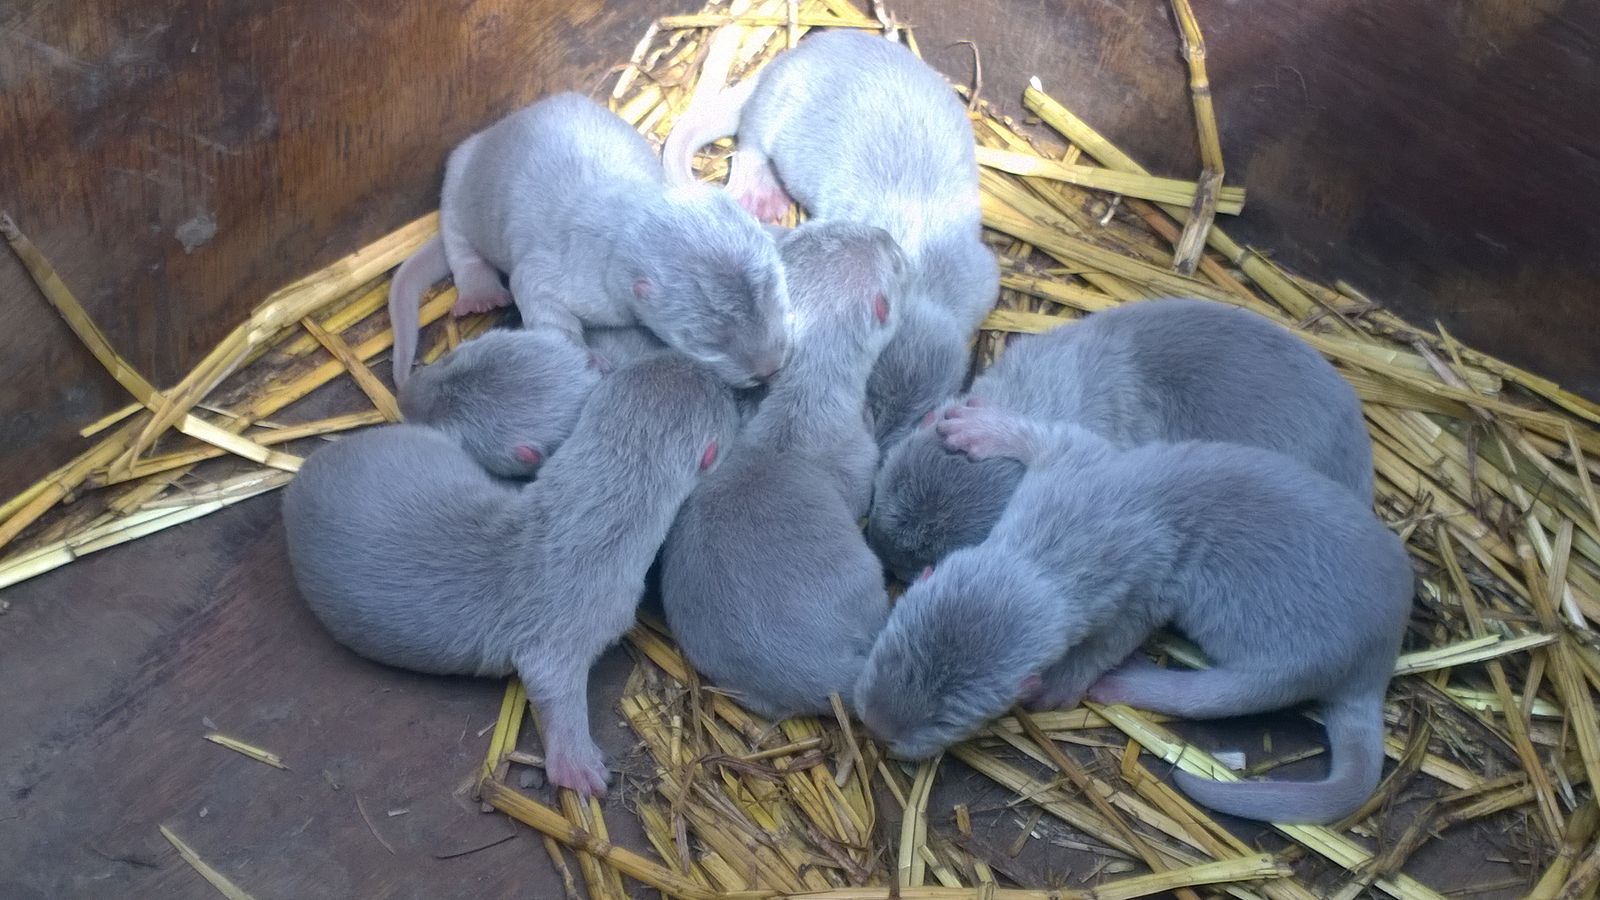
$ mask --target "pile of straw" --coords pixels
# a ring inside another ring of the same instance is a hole
[[[649,851],[612,846],[600,806],[565,794],[557,811],[506,785],[510,768],[539,762],[517,746],[527,706],[520,685],[510,682],[483,772],[482,800],[539,830],[574,895],[579,888],[563,854],[573,852],[589,897],[618,898],[636,881],[674,897],[993,898],[1135,897],[1163,891],[1281,900],[1376,893],[1406,899],[1442,896],[1405,872],[1417,849],[1486,823],[1513,853],[1503,890],[1550,898],[1594,897],[1600,880],[1599,816],[1592,788],[1600,769],[1594,690],[1600,687],[1600,509],[1592,479],[1600,470],[1600,408],[1532,374],[1460,345],[1446,331],[1407,325],[1344,283],[1313,284],[1230,239],[1213,221],[1243,208],[1244,191],[1227,185],[1206,80],[1203,41],[1186,0],[1174,0],[1204,153],[1195,182],[1154,177],[1034,84],[1022,100],[1043,127],[1023,129],[971,97],[989,239],[1003,260],[1002,298],[974,349],[981,363],[1002,352],[1005,333],[1043,331],[1080,315],[1145,298],[1180,293],[1242,306],[1293,329],[1331,360],[1362,396],[1375,447],[1379,514],[1404,537],[1420,574],[1418,600],[1388,707],[1393,770],[1364,810],[1334,827],[1279,826],[1273,852],[1258,851],[1176,793],[1158,776],[1170,766],[1226,780],[1239,775],[1150,715],[1118,706],[1009,716],[940,759],[913,768],[889,761],[845,717],[766,723],[700,682],[660,629],[646,622],[628,638],[639,659],[619,707],[643,746],[645,772],[619,786],[650,841]],[[388,272],[436,229],[430,216],[271,296],[176,388],[160,391],[122,362],[34,247],[7,221],[4,234],[90,350],[134,396],[133,405],[84,429],[94,446],[0,508],[0,546],[15,551],[0,567],[0,587],[283,484],[299,464],[288,443],[396,418],[393,396],[366,366],[392,339],[380,314]],[[880,5],[868,13],[844,0],[716,0],[700,13],[654,22],[613,85],[611,106],[658,144],[696,95],[747,76],[812,27],[849,27],[915,37]],[[1005,788],[1030,831],[1045,816],[1059,821],[1110,864],[1071,885],[1025,884],[1006,854],[975,839],[970,808],[930,809],[930,792],[956,763]],[[271,418],[323,384],[347,374],[369,399],[369,409],[292,425]],[[437,327],[431,356],[489,323],[479,319]],[[197,481],[195,465],[217,456],[248,462],[243,473]],[[422,321],[439,320],[454,298],[449,289],[427,300]],[[721,177],[726,152],[712,147],[702,161],[704,176]],[[1177,659],[1198,664],[1190,649],[1169,638],[1160,647]]]

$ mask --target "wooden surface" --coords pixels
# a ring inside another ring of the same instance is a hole
[[[289,580],[275,497],[266,497],[6,592],[13,606],[0,620],[0,683],[6,684],[0,744],[0,896],[22,900],[64,897],[214,898],[219,895],[180,860],[158,831],[165,824],[213,866],[255,897],[559,898],[561,886],[536,835],[501,816],[481,814],[467,792],[483,759],[502,694],[497,680],[421,677],[366,662],[333,643],[312,617]],[[596,670],[615,687],[594,704],[597,740],[625,761],[631,739],[607,712],[631,661],[618,651]],[[221,732],[279,754],[290,769],[283,772],[202,740],[210,720]],[[452,860],[437,858],[481,846],[509,834],[517,838]],[[636,834],[629,817],[618,814],[614,825],[621,840]]]
[[[433,207],[444,156],[453,143],[516,104],[557,88],[591,89],[611,63],[624,58],[651,15],[688,5],[625,0],[474,0],[452,5],[385,0],[344,4],[305,0],[265,5],[230,0],[26,1],[0,13],[0,201],[57,266],[126,356],[159,384],[171,384],[267,292]],[[1249,212],[1229,229],[1320,278],[1341,276],[1421,322],[1437,316],[1470,341],[1600,397],[1597,219],[1600,179],[1600,3],[1563,0],[1354,4],[1332,0],[1199,3],[1231,179],[1251,189]],[[958,81],[970,77],[970,38],[984,54],[985,96],[1014,111],[1030,75],[1160,173],[1193,178],[1198,166],[1182,67],[1165,0],[909,0],[896,8],[917,27],[925,53]],[[15,260],[0,253],[0,459],[0,495],[19,489],[81,447],[75,428],[126,401],[31,289]]]

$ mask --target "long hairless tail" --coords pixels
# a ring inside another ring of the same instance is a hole
[[[1347,816],[1368,800],[1380,780],[1383,762],[1383,693],[1382,688],[1329,702],[1323,706],[1331,756],[1329,775],[1320,781],[1278,781],[1220,782],[1177,771],[1174,776],[1181,790],[1203,805],[1224,813],[1262,821],[1285,824],[1326,824]]]
[[[693,106],[676,122],[662,149],[663,168],[668,183],[674,185],[694,184],[693,162],[695,153],[703,146],[721,138],[734,135],[739,127],[742,110],[755,89],[759,76],[751,76]]]
[[[397,387],[403,385],[408,378],[414,361],[420,326],[420,304],[422,295],[430,286],[450,273],[441,237],[436,235],[402,263],[392,280],[388,298],[388,307],[394,339],[392,357],[393,377]]]

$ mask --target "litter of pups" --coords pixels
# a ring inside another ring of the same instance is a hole
[[[666,140],[670,177],[682,181],[695,146],[733,130],[738,141],[727,188],[744,210],[696,182],[669,189],[645,169],[644,140],[613,114],[570,93],[544,99],[468,139],[447,167],[441,231],[463,311],[504,304],[497,269],[531,330],[564,344],[569,378],[461,382],[439,406],[459,442],[543,467],[521,491],[489,483],[477,458],[399,447],[416,426],[389,428],[397,447],[367,435],[310,459],[284,507],[297,576],[315,611],[343,642],[376,659],[427,671],[521,675],[546,724],[546,767],[552,783],[587,794],[604,792],[604,769],[575,705],[588,665],[626,630],[658,550],[667,620],[689,661],[755,710],[774,718],[827,711],[840,694],[891,752],[926,759],[1023,701],[1072,707],[1086,694],[1200,718],[1259,712],[1322,699],[1336,753],[1324,783],[1236,786],[1179,783],[1218,810],[1290,823],[1332,821],[1360,807],[1382,770],[1382,700],[1411,607],[1412,577],[1403,548],[1371,511],[1371,452],[1354,391],[1309,347],[1265,319],[1201,299],[1146,300],[1020,343],[1008,356],[1008,409],[952,403],[965,367],[928,370],[929,342],[965,348],[998,298],[998,265],[979,237],[978,174],[967,116],[940,76],[900,44],[848,30],[812,36],[678,126],[693,136]],[[489,410],[510,399],[551,410],[550,430],[572,421],[570,396],[592,387],[584,327],[644,325],[669,348],[611,375],[589,396],[572,437],[504,438]],[[994,533],[966,548],[931,529],[983,534],[938,492],[955,481],[945,457],[959,450],[972,460],[1016,459],[1010,500],[995,500]],[[730,391],[769,381],[769,391],[735,438],[726,424],[673,435],[709,415],[676,380],[642,376],[676,358],[725,380]],[[856,524],[869,512],[898,559],[905,530],[934,545],[917,560],[932,567],[889,613],[883,573]],[[1187,676],[1140,668],[1134,652],[1154,631],[1172,625],[1196,642],[1219,667]],[[473,550],[439,566],[381,523],[393,521]],[[811,216],[792,233],[772,235],[752,217],[778,219],[793,196]],[[727,460],[690,490],[685,443]],[[878,452],[870,422],[897,466],[869,504]],[[420,300],[406,263],[390,295],[391,312]],[[380,475],[445,494],[397,497],[380,491]],[[463,367],[528,369],[517,357],[479,354]],[[926,471],[900,448],[941,436]],[[587,461],[601,435],[614,439],[612,468]],[[615,397],[621,383],[660,387],[663,395]],[[664,224],[634,232],[628,223],[660,207]]]
[[[1057,438],[1079,416],[1081,426],[1119,445],[1116,459],[1157,452],[1171,440],[1231,441],[1229,435],[1186,433],[1194,424],[1154,416],[1155,433],[1110,434],[1098,410],[1072,406],[1106,398],[1111,411],[1122,410],[1115,385],[1135,385],[1133,397],[1153,387],[1142,375],[1107,378],[1098,359],[1086,357],[1094,371],[1080,378],[1052,363],[1024,364],[1030,357],[1076,333],[1090,334],[1115,313],[1179,304],[1243,317],[1210,301],[1225,300],[1285,324],[1319,352],[1306,355],[1320,364],[1325,356],[1341,363],[1338,379],[1358,388],[1377,444],[1359,444],[1371,458],[1340,475],[1337,446],[1320,462],[1307,454],[1296,469],[1290,499],[1303,492],[1304,482],[1326,476],[1369,498],[1376,464],[1378,507],[1400,533],[1422,577],[1412,630],[1418,646],[1436,647],[1404,656],[1399,673],[1426,672],[1432,699],[1417,703],[1422,680],[1411,674],[1398,682],[1387,713],[1394,732],[1383,745],[1399,765],[1371,802],[1337,831],[1310,827],[1283,830],[1296,844],[1337,863],[1345,892],[1365,884],[1395,896],[1438,896],[1399,872],[1408,857],[1440,830],[1513,809],[1515,839],[1536,850],[1521,865],[1541,876],[1538,885],[1552,895],[1566,883],[1589,884],[1585,860],[1593,842],[1580,811],[1591,795],[1584,784],[1594,758],[1593,648],[1572,636],[1593,620],[1595,550],[1590,540],[1587,455],[1596,452],[1592,405],[1528,374],[1458,345],[1446,334],[1415,329],[1380,311],[1343,284],[1337,291],[1282,273],[1268,260],[1212,232],[1215,254],[1202,258],[1199,281],[1178,280],[1149,264],[1178,234],[1158,208],[1132,200],[1138,185],[1116,203],[1075,206],[1084,195],[1032,176],[1010,177],[987,167],[979,172],[985,222],[1013,241],[1002,245],[1002,306],[983,326],[1012,333],[1056,329],[1036,338],[1021,337],[1001,355],[991,333],[980,338],[978,357],[999,359],[969,390],[978,403],[968,408],[966,393],[941,390],[931,401],[933,416],[900,425],[912,438],[887,437],[868,529],[869,544],[901,580],[916,581],[922,559],[944,559],[896,610],[900,617],[959,587],[966,558],[1019,560],[1019,566],[994,566],[1016,576],[1014,596],[1028,598],[1027,570],[1041,567],[1040,531],[1000,527],[1024,514],[1009,501],[1030,497],[1018,487],[1025,480],[1077,497],[1129,474],[1102,460],[1080,458],[1081,447]],[[769,726],[719,693],[694,693],[676,686],[696,683],[684,660],[652,630],[642,629],[629,636],[659,680],[633,681],[624,692],[622,711],[659,767],[653,780],[667,805],[635,797],[643,826],[664,864],[612,852],[606,860],[630,876],[685,897],[757,887],[796,891],[842,885],[882,883],[872,826],[874,809],[869,787],[886,788],[903,808],[899,868],[888,876],[906,886],[934,877],[946,885],[984,883],[985,861],[1004,862],[973,845],[959,844],[963,808],[956,809],[956,832],[929,828],[928,796],[938,764],[922,764],[909,779],[898,764],[883,761],[879,746],[861,741],[873,726],[890,732],[901,724],[861,699],[871,688],[840,697],[867,709],[864,722],[820,725],[803,717]],[[1265,866],[1242,845],[1211,843],[1221,831],[1193,807],[1185,807],[1150,776],[1156,768],[1124,755],[1121,771],[1068,774],[1072,784],[1044,782],[992,752],[1006,744],[1052,766],[1042,753],[1046,738],[1071,741],[1079,729],[1115,726],[1140,748],[1176,765],[1181,787],[1225,810],[1224,786],[1209,782],[1236,778],[1199,748],[1180,741],[1153,716],[1091,702],[1088,707],[1000,718],[972,739],[949,748],[949,755],[1105,845],[1131,855],[1136,847],[1110,823],[1119,812],[1137,823],[1135,840],[1145,844],[1176,887],[1206,859],[1229,860],[1225,879],[1272,878],[1230,889],[1272,896],[1312,896],[1280,867]],[[432,413],[419,412],[403,386],[400,404],[416,422],[427,418],[442,431],[428,442],[462,471],[493,469],[489,459],[509,451],[516,464],[541,470],[532,485],[519,488],[487,479],[504,491],[531,492],[548,473],[540,468],[557,458],[578,417],[552,414],[547,422],[537,416],[539,387],[523,398],[507,398],[502,387],[469,388],[491,401],[481,406],[447,400]],[[208,447],[147,457],[126,474],[115,471],[116,455],[137,444],[149,419],[135,418],[78,460],[0,510],[0,536],[7,541],[38,518],[52,492],[167,471],[226,451],[279,468],[298,465],[293,454],[263,450],[297,434],[319,434],[373,423],[373,414],[354,414],[288,428],[282,436],[257,428],[225,450]],[[740,51],[741,70],[786,43],[780,29],[719,14],[699,23],[661,24],[640,47],[635,69],[624,73],[613,103],[626,121],[658,139],[664,136],[693,81],[635,78],[635,71],[676,72],[699,64],[692,35],[716,37],[721,32],[673,30],[725,26],[761,52]],[[323,321],[334,335],[381,305],[383,293],[358,288],[417,247],[432,226],[422,222],[325,275],[275,296],[252,321],[250,339],[229,347],[230,366],[294,329],[260,322],[294,322],[348,293],[354,302]],[[1319,699],[1330,729],[1347,728],[1351,740],[1333,742],[1331,783],[1270,779],[1250,786],[1257,794],[1296,784],[1301,796],[1288,806],[1254,810],[1276,818],[1283,809],[1324,819],[1367,789],[1373,768],[1370,706],[1296,679],[1303,673],[1284,673],[1293,690],[1274,687],[1273,705],[1292,696]],[[554,354],[552,364],[579,373],[575,380],[551,385],[572,395],[561,403],[581,404],[607,376],[660,349],[652,331],[618,319],[579,326],[594,355]],[[1,585],[60,564],[66,560],[199,513],[180,507],[148,508],[134,516],[97,521],[58,544],[48,539],[8,562]],[[1212,714],[1200,704],[1165,710],[1150,699],[1150,685],[1159,684],[1161,695],[1193,696],[1165,688],[1179,673],[1142,664],[1139,655],[1090,689],[1090,697],[1149,702],[1149,709],[1179,716]],[[1080,148],[1108,168],[1093,171],[1138,176],[1142,171],[1036,87],[1024,97],[1027,107],[1073,142],[1072,159]],[[1068,653],[1004,687],[1027,707],[1048,708],[1072,700],[1084,675],[1072,671],[1076,659]],[[559,819],[548,821],[542,808],[493,780],[485,782],[483,798],[577,847],[591,846],[580,827]],[[908,483],[936,486],[921,508],[948,515],[890,519],[885,484],[891,480],[896,454],[915,462]],[[1372,805],[1391,802],[1406,779],[1419,771],[1453,790],[1414,819]],[[981,147],[993,155],[1040,158],[1005,120],[982,114],[974,118]],[[1338,433],[1338,401],[1326,394],[1285,417],[1310,435]],[[1080,609],[1058,590],[1056,603],[1012,649],[1045,652],[1053,642],[1043,632]],[[322,381],[295,379],[273,396],[236,407],[243,423],[265,417]],[[286,483],[280,472],[219,485],[203,499],[207,508]],[[880,24],[838,3],[826,13],[809,11],[810,21],[868,30]],[[504,715],[491,752],[490,767],[504,767],[521,713]],[[703,485],[721,474],[740,440],[731,436],[694,480]],[[114,512],[136,509],[161,489],[137,482],[126,486]],[[1269,442],[1236,421],[1234,443],[1253,443],[1283,455],[1296,456],[1292,435],[1284,447]],[[365,334],[349,338],[355,364],[380,352],[387,343]],[[186,390],[158,404],[164,417],[189,409],[205,392]],[[1171,599],[1163,594],[1121,606],[1133,631],[1145,626],[1130,619]],[[1358,838],[1385,821],[1396,840],[1373,853]],[[1164,655],[1192,666],[1205,663],[1181,645],[1162,638],[1155,645]],[[1060,454],[1080,462],[1036,472],[1039,449],[1063,450]],[[1323,635],[1328,671],[1353,672],[1332,659],[1343,636],[1330,627]],[[1316,390],[1288,373],[1273,373],[1265,387],[1285,391]],[[434,321],[454,299],[447,293],[424,303],[418,322]],[[889,348],[905,347],[907,304],[890,304],[898,319]],[[1199,640],[1226,677],[1229,673],[1230,647]],[[210,359],[185,385],[215,384],[222,369]],[[1160,293],[1192,293],[1204,300],[1126,303]],[[1104,243],[1118,245],[1121,255],[1103,250],[1081,236],[1098,221]],[[511,414],[512,399],[527,400],[535,414],[526,427]],[[575,752],[571,780],[581,783],[597,769]],[[743,421],[763,408],[757,391],[738,400]],[[1044,434],[1044,439],[1006,442],[982,437],[984,429],[1015,435]],[[1255,392],[1236,414],[1272,408],[1268,395]],[[1171,467],[1227,468],[1228,461],[1172,460]],[[1096,792],[1113,800],[1115,811],[1092,809],[1082,801]],[[1523,514],[1509,525],[1490,515],[1502,502]],[[1019,456],[970,460],[962,446],[981,456],[1002,446]],[[1062,307],[1092,313],[1080,323],[1063,325]],[[1039,521],[1058,519],[1063,513],[1033,500]],[[1037,268],[1022,263],[1034,249],[1056,260]],[[1055,385],[1090,386],[1087,399],[1063,394]],[[930,693],[895,699],[944,703],[950,696]],[[1470,719],[1472,728],[1488,728],[1488,745],[1457,724]],[[352,546],[373,547],[377,532],[349,537]],[[458,547],[456,536],[436,533],[430,546]],[[1463,437],[1475,423],[1486,427],[1485,437],[1474,444]],[[497,354],[479,351],[492,377],[498,377]],[[936,463],[956,472],[985,472],[974,478],[938,475]],[[1304,543],[1293,542],[1278,561],[1307,553]],[[414,507],[412,527],[424,532],[428,515]],[[1351,579],[1334,577],[1317,582],[1336,592]],[[26,260],[30,247],[8,229],[7,236]],[[505,565],[507,531],[493,535]],[[732,382],[738,367],[723,366],[717,380]],[[395,491],[397,467],[391,466],[383,490]],[[1088,528],[1059,533],[1095,538],[1099,532]],[[744,381],[756,380],[758,365],[749,360]],[[965,633],[962,640],[1000,640],[993,635]],[[927,537],[916,536],[908,522],[928,525]],[[1000,596],[998,584],[982,584],[984,596]],[[782,4],[766,4],[766,15],[782,16]],[[1268,474],[1244,482],[1286,483]],[[1383,677],[1375,666],[1363,670],[1363,679]],[[981,719],[1004,709],[1002,705],[975,712]],[[1359,819],[1369,823],[1350,836],[1348,826]],[[1252,476],[1272,467],[1245,463]],[[964,370],[970,353],[963,343],[959,363]],[[1342,705],[1351,713],[1346,724],[1337,723]],[[774,388],[782,381],[782,365],[771,375]],[[792,322],[784,321],[784,337],[797,333]],[[959,733],[971,723],[954,722],[949,731]],[[1381,580],[1380,572],[1345,573]],[[499,474],[524,478],[526,472],[511,469]],[[489,437],[482,445],[471,445],[474,434]],[[1250,623],[1230,634],[1252,635]],[[1233,355],[1213,349],[1219,360],[1226,363]],[[629,527],[648,532],[645,523],[629,521]],[[967,424],[981,425],[977,434],[961,430]],[[415,374],[415,383],[436,367],[431,366]],[[491,334],[499,341],[524,333]],[[1112,628],[1118,641],[1134,637]],[[797,350],[785,347],[785,366]],[[714,775],[695,782],[695,770]],[[1321,413],[1328,421],[1300,421]],[[596,564],[586,547],[577,554]],[[1304,591],[1289,600],[1310,602]],[[1123,547],[1105,557],[1116,563]],[[1041,396],[1029,407],[1029,389]],[[1059,397],[1066,409],[1048,405]],[[1316,663],[1318,652],[1302,654]],[[834,568],[832,558],[817,568]]]

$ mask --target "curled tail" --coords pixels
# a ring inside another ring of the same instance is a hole
[[[429,287],[450,273],[441,237],[435,236],[401,264],[392,280],[388,298],[388,307],[393,335],[392,369],[395,383],[398,388],[408,379],[415,355],[419,329],[421,297]]]
[[[1380,780],[1384,758],[1383,739],[1383,692],[1381,688],[1327,703],[1324,708],[1331,760],[1328,776],[1318,781],[1278,781],[1220,782],[1177,771],[1175,778],[1181,790],[1203,805],[1224,813],[1262,821],[1285,824],[1321,824],[1333,822],[1355,811],[1369,798]]]
[[[674,185],[694,184],[693,163],[695,153],[705,145],[721,138],[732,136],[738,131],[742,109],[753,93],[759,76],[752,76],[691,107],[675,124],[662,149],[662,160],[667,183]]]

